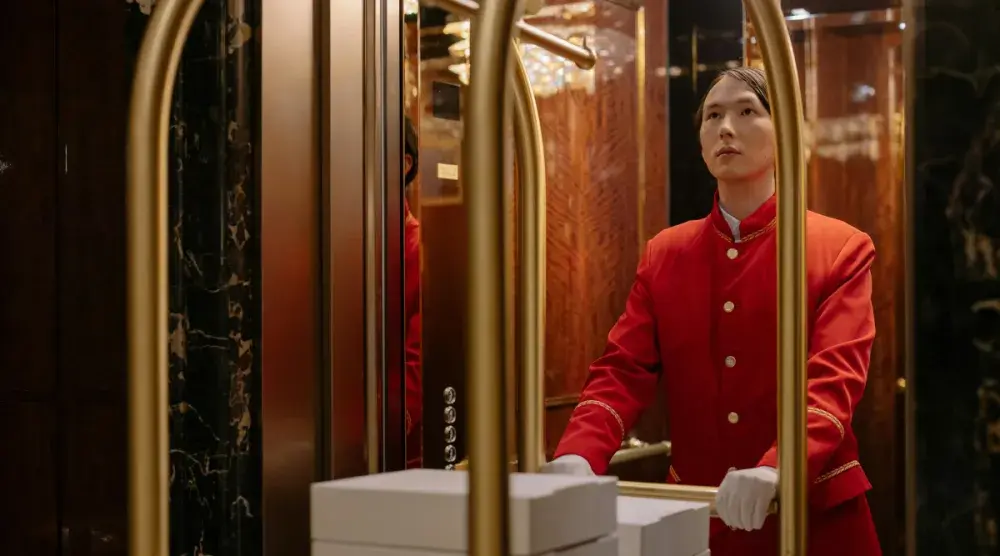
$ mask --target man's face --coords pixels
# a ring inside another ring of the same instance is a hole
[[[726,75],[711,89],[706,97],[700,129],[700,140],[702,156],[710,172],[716,179],[724,181],[738,181],[751,179],[774,169],[774,131],[770,116],[758,98],[748,86],[737,79]]]

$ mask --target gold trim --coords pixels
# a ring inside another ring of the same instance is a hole
[[[596,400],[585,400],[577,405],[578,408],[588,405],[595,405],[604,409],[612,415],[619,425],[621,432],[621,440],[624,440],[626,433],[623,420],[616,410],[615,410],[609,405],[603,402]]]
[[[822,475],[817,479],[815,480],[814,484],[819,484],[831,479],[855,467],[860,467],[860,463],[856,460],[853,460],[836,468]]]
[[[679,484],[682,482],[673,465],[669,466],[669,471],[670,475],[677,484]]]
[[[753,240],[766,234],[777,227],[777,218],[775,218],[762,228],[743,237],[741,237],[739,243],[740,245],[748,243]],[[717,235],[729,243],[734,244],[736,243],[732,237],[717,228],[714,223],[710,223],[710,224]]]
[[[842,440],[845,436],[845,428],[837,417],[830,413],[824,410],[814,407],[810,407],[806,410],[809,412],[823,417],[827,419],[833,423],[838,429]]]
[[[777,227],[778,321],[778,411],[779,502],[782,509],[779,526],[779,549],[782,556],[805,555],[807,551],[808,497],[807,454],[807,380],[806,363],[808,351],[806,269],[806,197],[803,137],[803,106],[793,50],[780,4],[771,0],[744,0],[744,6],[758,38],[764,62],[776,133],[778,221]]]
[[[139,51],[132,87],[127,149],[127,244],[128,416],[129,554],[148,556],[167,556],[169,552],[168,378],[167,331],[168,321],[167,203],[168,185],[167,160],[168,153],[170,106],[178,65],[188,34],[203,0],[160,0],[152,14]]]
[[[596,53],[585,44],[581,46],[541,30],[522,21],[517,21],[515,25],[520,39],[524,42],[536,45],[552,53],[572,61],[581,69],[592,69],[597,63]],[[465,17],[475,17],[480,8],[479,3],[471,0],[425,0],[428,4],[436,5],[446,10]]]
[[[512,36],[520,5],[517,0],[495,0],[483,4],[472,23],[470,77],[462,158],[467,173],[463,180],[476,186],[467,188],[465,205],[469,226],[468,249],[467,357],[466,364],[469,414],[467,438],[469,466],[468,544],[471,556],[494,556],[509,553],[508,476],[506,446],[505,338],[503,226],[504,219],[502,177],[504,154],[504,135],[503,120]]]
[[[519,403],[522,427],[519,436],[519,469],[524,472],[537,472],[545,462],[545,411],[544,388],[545,350],[544,336],[545,330],[546,269],[546,196],[545,159],[540,118],[528,75],[518,49],[515,44],[514,66],[510,81],[511,91],[514,101],[514,130],[518,172],[520,233],[518,234],[520,261],[521,305],[517,332],[521,351]]]

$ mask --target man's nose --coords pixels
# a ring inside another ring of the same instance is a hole
[[[732,137],[733,131],[731,124],[730,118],[726,115],[722,120],[719,127],[719,131],[720,137]]]

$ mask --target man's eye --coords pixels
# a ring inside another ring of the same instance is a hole
[[[719,116],[718,112],[711,112],[707,115],[707,119],[714,119],[718,117],[720,117]]]
[[[752,108],[747,108],[743,110],[742,115],[746,116],[748,115],[752,115],[756,113],[754,109]]]

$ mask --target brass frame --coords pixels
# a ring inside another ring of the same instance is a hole
[[[256,209],[259,219],[260,272],[257,279],[261,319],[257,356],[261,393],[258,415],[260,430],[262,542],[264,554],[308,554],[310,543],[308,490],[311,483],[328,477],[319,463],[329,451],[326,440],[331,421],[325,419],[327,389],[316,385],[328,383],[329,367],[324,365],[321,347],[327,343],[323,335],[322,240],[320,203],[322,187],[322,130],[317,43],[319,6],[311,0],[262,0],[261,17],[268,39],[256,43],[260,58],[259,131],[254,149],[259,170]]]
[[[167,206],[168,184],[167,162],[170,107],[179,63],[187,35],[204,0],[161,0],[152,14],[139,51],[132,88],[128,134],[126,175],[127,237],[128,423],[129,551],[132,555],[167,556],[169,552],[168,376],[167,331],[168,315]]]

